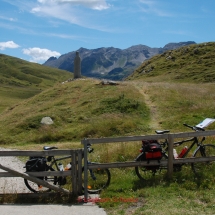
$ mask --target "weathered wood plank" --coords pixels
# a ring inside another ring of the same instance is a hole
[[[168,143],[169,141],[168,148],[168,177],[170,178],[172,176],[173,172],[173,147],[174,139],[173,135],[169,135],[168,138]]]
[[[21,177],[34,182],[43,186],[51,189],[55,191],[65,193],[69,193],[69,191],[62,188],[58,187],[54,185],[52,185],[43,180],[41,180],[35,177],[30,176],[25,173],[21,173],[15,170],[4,166],[0,164],[0,168],[12,174],[18,176],[16,177]]]
[[[81,152],[78,152],[78,175],[77,180],[78,186],[77,184],[78,188],[78,193],[82,193],[82,182],[83,184],[82,177],[82,155],[83,151],[81,149]]]
[[[77,194],[77,188],[76,184],[77,180],[77,170],[76,159],[76,155],[74,152],[72,155],[72,169],[71,167],[72,171],[71,173],[72,177],[72,189],[75,194]]]
[[[145,166],[153,166],[157,165],[166,166],[166,168],[168,164],[168,160],[157,162],[159,161],[153,161],[153,160],[148,163],[148,161],[140,161],[120,162],[107,163],[95,164],[88,164],[88,168],[90,169],[101,168],[117,168],[128,167]],[[211,156],[213,157],[208,157],[190,158],[185,158],[175,159],[173,160],[173,164],[177,164],[190,163],[200,162],[215,161],[215,156]]]
[[[123,142],[140,141],[144,139],[148,140],[155,139],[166,139],[168,138],[168,134],[164,134],[166,135],[151,135],[143,136],[145,135],[141,136],[131,136],[121,137],[105,138],[91,139],[87,139],[88,143],[92,144],[105,143]],[[81,142],[84,143],[84,140]]]
[[[210,130],[212,131],[207,131],[191,132],[175,133],[171,133],[159,135],[156,134],[154,135],[133,136],[119,137],[107,138],[89,139],[86,140],[90,143],[90,144],[107,143],[122,142],[139,141],[143,140],[144,139],[148,140],[155,139],[159,140],[160,139],[168,139],[168,137],[172,135],[174,139],[175,138],[183,138],[192,137],[207,136],[211,136],[215,135],[215,130]],[[83,145],[85,140],[81,140]]]
[[[34,151],[30,150],[32,151],[0,151],[0,156],[28,156],[26,157],[31,156],[47,156],[64,155],[71,155],[73,151],[76,151],[74,150],[55,150],[39,151]]]
[[[69,171],[49,171],[33,172],[26,172],[24,173],[30,176],[71,176],[71,171],[67,170]],[[16,175],[12,175],[11,173],[5,172],[0,172],[0,177],[16,177]]]
[[[59,195],[62,197],[73,197],[73,193],[63,194],[65,193],[51,192],[48,192],[44,193],[13,193],[15,194],[11,193],[8,193],[0,194],[0,197],[4,197],[8,196],[12,197],[13,196],[16,198],[34,198],[39,199],[37,198],[53,197],[51,198],[55,197],[59,197]]]

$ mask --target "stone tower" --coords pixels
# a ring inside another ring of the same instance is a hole
[[[81,78],[81,60],[79,54],[79,52],[76,52],[76,55],[74,61],[74,79],[79,78]]]

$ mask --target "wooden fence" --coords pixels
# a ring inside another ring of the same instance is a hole
[[[143,161],[118,162],[112,163],[92,164],[88,164],[87,159],[87,145],[90,144],[115,143],[116,142],[135,142],[135,141],[139,144],[143,139],[148,140],[157,139],[155,140],[164,139],[168,139],[169,144],[168,151],[168,160],[159,162],[162,165],[167,166],[167,170],[168,176],[171,179],[173,172],[173,164],[180,163],[189,163],[209,161],[215,160],[215,156],[211,157],[174,159],[173,156],[173,147],[174,139],[179,138],[197,137],[204,136],[211,136],[215,135],[215,130],[210,131],[192,132],[181,133],[177,133],[171,134],[171,133],[159,135],[135,136],[122,137],[110,138],[86,139],[82,140],[82,144],[84,144],[84,149],[70,150],[61,150],[39,151],[0,151],[0,156],[48,156],[63,155],[67,155],[71,156],[72,167],[71,171],[58,171],[40,172],[22,173],[18,172],[11,167],[5,167],[0,164],[0,168],[7,172],[0,173],[0,177],[21,177],[42,185],[47,187],[58,192],[69,194],[71,192],[69,191],[47,183],[46,182],[35,177],[36,176],[48,176],[52,175],[57,176],[72,176],[72,194],[76,195],[82,191],[82,158],[84,152],[84,166],[88,168],[84,168],[84,195],[86,200],[88,197],[87,187],[88,181],[87,170],[95,168],[109,168],[132,167],[139,166],[156,165],[158,161],[150,161],[150,163]]]
[[[209,161],[215,160],[215,156],[211,157],[192,158],[174,159],[173,154],[173,147],[174,139],[179,138],[199,137],[202,136],[211,136],[215,135],[215,130],[210,130],[212,131],[189,132],[183,133],[171,133],[159,135],[135,136],[122,137],[110,138],[86,139],[82,140],[82,144],[84,144],[84,166],[88,166],[84,170],[84,188],[85,186],[84,193],[85,199],[89,198],[88,197],[87,186],[88,182],[87,173],[87,169],[100,168],[116,168],[125,167],[146,166],[157,165],[157,161],[150,161],[150,164],[146,161],[142,161],[118,162],[112,163],[92,164],[88,164],[87,161],[87,145],[90,144],[96,144],[109,143],[138,141],[138,145],[143,139],[146,140],[152,140],[167,139],[169,143],[168,150],[168,160],[159,162],[163,166],[167,166],[167,170],[168,178],[171,179],[173,174],[173,164],[185,163],[189,163]]]
[[[71,194],[77,196],[79,192],[80,194],[82,191],[82,167],[83,149],[79,149],[75,150],[55,150],[33,151],[0,151],[0,156],[6,157],[7,156],[41,156],[60,156],[70,158],[71,156],[71,164],[72,166],[71,171],[55,171],[33,172],[18,172],[17,170],[13,169],[13,165],[11,162],[11,165],[6,167],[0,164],[0,169],[2,169],[6,171],[7,172],[0,172],[0,178],[3,177],[21,177],[25,179],[29,180],[41,185],[49,188],[57,192],[60,192],[66,194]],[[68,190],[59,187],[48,183],[45,181],[38,178],[37,177],[39,176],[71,176],[71,182],[72,192]],[[24,184],[24,179],[23,182]]]

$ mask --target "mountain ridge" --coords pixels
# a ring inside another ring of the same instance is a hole
[[[163,48],[152,48],[148,46],[140,44],[139,45],[135,45],[125,49],[121,49],[112,47],[102,47],[94,49],[87,49],[82,47],[77,50],[81,58],[81,70],[83,76],[92,77],[102,79],[118,80],[122,80],[128,76],[146,60],[158,54],[160,54],[168,50],[176,49],[183,46],[194,44],[197,44],[193,41],[186,41],[188,42],[170,43],[166,44]],[[73,51],[62,55],[58,58],[54,57],[50,57],[43,65],[65,70],[73,73],[74,64],[74,60],[76,51]]]

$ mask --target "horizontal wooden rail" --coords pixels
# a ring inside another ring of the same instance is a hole
[[[87,139],[82,140],[82,143],[83,145],[86,140],[89,144],[96,144],[107,143],[122,142],[141,141],[144,139],[144,140],[148,140],[157,139],[155,140],[164,139],[168,139],[170,135],[171,136],[174,138],[185,138],[190,137],[209,136],[215,136],[215,130],[210,130],[212,131],[205,131],[193,132],[175,133],[161,134],[149,135],[135,136],[117,137],[105,138]]]
[[[71,171],[41,171],[39,172],[24,172],[27,174],[31,176],[38,176],[36,177],[43,176],[71,176]],[[0,172],[0,177],[16,177],[16,176],[8,172]],[[19,177],[18,175],[17,177]]]
[[[0,151],[0,156],[36,156],[34,157],[39,156],[48,156],[65,155],[70,155],[72,154],[74,150],[54,150],[38,151],[31,151],[33,150],[26,151],[28,150],[24,151],[20,151],[16,150],[17,151],[13,150],[15,151]]]
[[[119,168],[128,167],[145,166],[155,166],[157,165],[166,166],[167,168],[168,160],[160,161],[160,162],[153,160],[150,161],[139,161],[121,162],[106,163],[92,164],[88,164],[88,168],[90,169],[103,168]],[[212,157],[202,157],[194,158],[196,157],[189,158],[185,158],[177,159],[173,160],[173,164],[178,164],[191,163],[200,162],[215,161],[215,156],[210,156]]]
[[[43,198],[52,198],[52,202],[54,197],[58,199],[60,195],[61,198],[68,197],[72,198],[73,196],[73,194],[71,193],[67,193],[51,192],[44,192],[46,193],[42,192],[44,193],[23,193],[7,194],[1,194],[0,192],[0,197],[7,197],[7,196],[11,198],[14,195],[15,198],[22,199],[24,198],[29,199],[29,198],[32,199],[36,199],[38,200],[39,198],[40,202]]]

